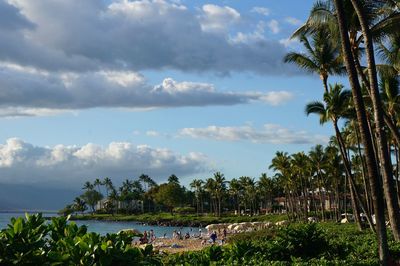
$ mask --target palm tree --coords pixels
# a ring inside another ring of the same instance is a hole
[[[320,102],[314,102],[307,104],[305,110],[307,115],[312,113],[320,115],[320,123],[323,124],[330,120],[332,121],[336,136],[339,146],[341,155],[345,166],[347,176],[349,180],[350,190],[352,197],[353,209],[356,221],[360,230],[362,230],[362,227],[360,219],[358,203],[362,206],[362,202],[357,202],[355,197],[358,197],[356,189],[353,175],[351,171],[350,161],[347,154],[346,146],[341,133],[338,126],[339,119],[345,116],[348,111],[350,96],[350,91],[346,90],[342,90],[344,85],[337,84],[333,85],[330,85],[330,92],[324,94],[324,103]],[[363,211],[366,209],[362,207]]]
[[[302,34],[298,37],[306,50],[306,53],[301,53],[291,52],[286,55],[283,62],[289,62],[294,63],[301,68],[309,72],[318,74],[324,86],[325,92],[328,92],[328,76],[334,74],[342,74],[344,71],[342,60],[340,54],[340,48],[336,42],[330,41],[331,35],[329,31],[323,28],[320,28],[311,34],[311,43],[306,34]]]
[[[238,179],[234,178],[233,179],[229,181],[229,192],[233,199],[235,208],[238,216],[239,215],[240,215],[240,199],[242,192],[243,189],[241,184]]]
[[[88,181],[87,180],[84,184],[83,188],[81,189],[88,190],[93,190],[94,189],[94,185]]]
[[[358,0],[350,0],[357,14],[362,31],[363,38],[366,49],[367,62],[368,66],[368,74],[370,86],[370,95],[374,112],[375,130],[378,154],[380,161],[384,189],[387,205],[389,218],[394,237],[398,241],[400,241],[400,211],[399,204],[397,199],[393,182],[393,174],[392,169],[393,169],[387,144],[387,138],[384,129],[385,124],[384,119],[382,105],[379,92],[377,73],[375,59],[373,42],[367,14],[365,12],[365,3],[363,4]]]
[[[106,193],[108,199],[109,196],[109,191],[110,191],[113,189],[113,185],[112,180],[108,177],[104,178],[104,179],[102,183],[104,184],[106,188]]]
[[[76,197],[74,200],[73,207],[74,210],[79,211],[80,211],[83,216],[84,211],[87,210],[86,202],[81,199],[80,197]]]
[[[95,186],[97,186],[97,189],[99,193],[101,193],[100,188],[100,187],[103,183],[102,182],[99,178],[96,178],[93,184]]]
[[[309,156],[311,163],[315,169],[317,180],[318,188],[318,192],[320,200],[320,204],[322,216],[322,219],[324,222],[325,218],[325,198],[322,192],[322,189],[327,189],[326,185],[325,187],[325,182],[323,182],[323,169],[324,167],[327,162],[327,156],[324,151],[322,145],[317,145],[309,152]]]
[[[247,207],[250,207],[250,215],[256,214],[255,213],[256,208],[255,203],[257,199],[256,183],[254,179],[254,178],[249,177],[247,176],[243,176],[239,178],[239,182],[241,186],[243,189],[243,196],[245,209],[245,213],[247,211]]]
[[[217,204],[215,192],[216,188],[216,184],[214,179],[210,178],[207,178],[205,182],[204,187],[205,190],[208,194],[210,198],[209,205],[210,206],[209,209],[210,212],[214,212],[214,214],[217,214]]]
[[[221,214],[221,207],[222,199],[225,193],[226,189],[226,185],[227,181],[225,179],[224,174],[220,173],[221,172],[217,172],[213,174],[214,186],[214,191],[217,202],[217,215],[220,216]]]
[[[203,180],[199,179],[195,179],[190,183],[190,187],[195,190],[196,204],[196,206],[197,216],[199,213],[202,200],[202,193],[204,182]]]
[[[287,212],[294,215],[294,206],[292,198],[291,181],[291,176],[290,171],[291,167],[290,158],[287,152],[278,151],[273,159],[269,168],[277,172],[276,177],[278,178],[278,182],[282,185],[284,191],[285,201],[286,202],[285,207],[287,208]],[[288,215],[289,219],[293,218]]]
[[[264,200],[264,206],[267,212],[268,206],[270,206],[272,207],[273,200],[273,196],[275,189],[275,185],[274,180],[268,177],[266,173],[262,173],[259,179],[258,184],[259,191],[261,196]]]
[[[334,0],[337,16],[342,48],[346,67],[349,79],[352,89],[354,104],[356,110],[358,125],[359,125],[361,138],[364,146],[369,178],[372,189],[372,195],[374,202],[374,209],[376,220],[377,235],[378,241],[379,257],[382,264],[387,264],[389,254],[386,231],[384,213],[384,203],[382,189],[379,184],[379,172],[372,145],[371,134],[368,127],[365,107],[363,102],[361,88],[357,76],[357,71],[354,62],[354,58],[351,51],[351,46],[348,34],[348,30],[344,7],[341,0]]]
[[[400,73],[400,34],[397,32],[392,32],[388,37],[387,35],[388,41],[386,42],[381,41],[378,46],[378,52],[381,57],[387,64],[382,66],[379,66],[379,69],[382,70],[382,68],[387,72],[391,73],[395,75],[399,75]]]

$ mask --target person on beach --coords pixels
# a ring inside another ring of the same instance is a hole
[[[199,237],[201,240],[202,236],[202,230],[203,229],[199,228]]]
[[[149,233],[149,237],[150,243],[154,242],[156,238],[155,234],[154,233],[153,229],[151,229]]]
[[[211,235],[210,234],[210,239],[211,239],[213,244],[215,244],[217,238],[217,234],[216,231],[213,231]]]
[[[148,242],[148,240],[147,231],[145,231],[144,230],[143,235],[140,239],[140,244],[147,244]]]

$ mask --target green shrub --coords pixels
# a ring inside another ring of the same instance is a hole
[[[53,217],[50,223],[46,223],[45,219],[40,215],[26,215],[26,219],[20,218],[16,219],[12,218],[9,227],[0,231],[0,265],[138,265],[142,264],[153,265],[161,265],[161,261],[160,256],[156,255],[151,245],[147,246],[143,249],[131,246],[133,238],[138,236],[130,232],[123,232],[116,234],[108,234],[104,237],[92,232],[88,234],[86,226],[78,226],[72,222],[68,223],[68,218],[64,217]]]
[[[192,214],[196,212],[195,208],[193,207],[177,207],[173,209],[174,214],[175,213],[182,214]]]

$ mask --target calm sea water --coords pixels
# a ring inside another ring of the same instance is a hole
[[[135,222],[126,222],[104,221],[94,221],[73,221],[78,225],[86,225],[89,231],[95,232],[104,235],[107,233],[116,233],[123,229],[136,229],[141,232],[148,231],[152,229],[157,237],[162,237],[166,234],[166,237],[172,237],[173,230],[180,230],[185,235],[187,231],[191,234],[198,234],[200,228],[196,227],[182,227],[160,226],[155,226],[145,225],[141,223]],[[0,229],[6,228],[10,221],[11,217],[25,217],[25,213],[2,212],[4,213],[0,213]],[[46,213],[42,216],[47,217],[52,216],[56,216],[56,214]]]

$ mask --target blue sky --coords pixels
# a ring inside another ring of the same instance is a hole
[[[301,49],[296,42],[286,43],[291,33],[306,19],[313,1],[273,0],[265,1],[178,1],[156,0],[128,1],[62,0],[58,1],[0,0],[0,13],[9,14],[0,18],[0,64],[0,111],[2,128],[0,135],[0,183],[55,184],[77,187],[86,180],[108,176],[119,182],[125,178],[135,178],[141,173],[148,173],[158,181],[163,181],[172,173],[178,174],[185,185],[195,177],[207,178],[215,171],[222,171],[228,179],[245,175],[257,177],[263,172],[272,173],[267,169],[277,149],[291,153],[308,149],[318,143],[325,144],[331,133],[330,125],[320,126],[317,117],[305,117],[304,107],[307,102],[320,99],[323,91],[319,78],[302,72],[290,65],[283,64],[282,56],[289,51]]]

